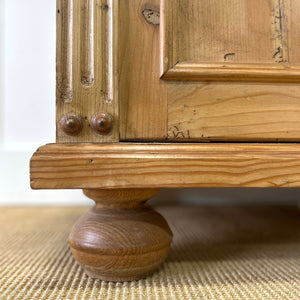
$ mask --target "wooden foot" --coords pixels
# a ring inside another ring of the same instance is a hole
[[[167,223],[163,217],[149,206],[146,201],[158,193],[159,189],[123,189],[117,190],[85,189],[84,194],[95,201],[96,205],[92,208],[84,215],[80,217],[73,227],[69,237],[69,241],[72,252],[75,258],[82,266],[87,274],[93,278],[97,278],[107,281],[128,281],[140,279],[147,276],[157,269],[167,256],[172,239],[172,233]]]

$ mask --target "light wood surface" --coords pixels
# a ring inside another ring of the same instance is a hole
[[[84,1],[70,0],[57,0],[57,82],[56,103],[57,111],[56,115],[57,121],[57,142],[115,142],[119,140],[118,91],[118,51],[118,1],[108,0],[88,0]],[[112,115],[114,119],[114,125],[109,134],[103,135],[97,134],[91,127],[91,117],[97,113],[108,113]],[[69,114],[77,115],[83,119],[83,127],[80,133],[73,135],[69,135],[59,127],[60,120]]]
[[[193,83],[177,85],[172,84],[168,86],[168,139],[174,141],[191,141],[191,140],[202,141],[300,141],[300,88],[299,84],[277,84],[276,86],[272,84],[238,83],[232,83],[229,87],[228,83],[213,83],[206,82],[202,83]]]
[[[283,63],[279,65],[269,64],[257,64],[217,63],[192,63],[185,62],[181,63],[177,63],[169,69],[163,74],[162,79],[170,81],[178,80],[183,81],[228,81],[267,82],[300,82],[300,66],[296,65],[291,66]]]
[[[41,147],[34,155],[31,160],[31,186],[36,189],[45,188],[55,189],[76,188],[105,188],[109,189],[120,188],[202,187],[300,187],[300,144],[132,144],[120,144],[52,144]]]
[[[85,194],[96,201],[96,205],[76,222],[69,237],[70,246],[74,257],[91,277],[114,281],[135,280],[151,274],[166,258],[173,235],[163,217],[148,206],[145,202],[157,193],[159,188],[200,187],[300,187],[300,144],[210,143],[179,144],[173,142],[250,141],[300,141],[300,74],[299,37],[300,2],[296,0],[211,0],[207,1],[157,0],[57,0],[57,87],[56,91],[57,143],[44,146],[36,151],[30,162],[31,187],[35,189],[84,189]],[[164,144],[152,143],[164,140]]]
[[[293,0],[274,0],[266,1],[234,0],[229,2],[221,0],[201,1],[169,1],[163,0],[161,8],[161,58],[163,79],[168,80],[167,100],[168,104],[168,140],[177,142],[188,141],[237,141],[241,142],[254,141],[300,141],[299,125],[300,115],[299,103],[300,87],[300,60],[296,50],[300,39],[296,33],[299,26],[300,2]]]
[[[165,259],[169,251],[172,238],[172,233],[167,223],[162,216],[145,203],[146,201],[158,193],[158,189],[135,189],[113,190],[97,190],[84,190],[84,194],[96,201],[96,205],[91,209],[76,222],[70,234],[69,239],[71,250],[75,258],[82,266],[87,274],[93,278],[110,281],[125,281],[141,279],[152,273]]]
[[[234,0],[229,3],[225,0],[197,1],[135,0],[131,1],[93,0],[80,1],[68,0],[57,0],[57,125],[68,115],[72,114],[83,120],[83,128],[79,133],[71,134],[57,127],[57,142],[108,142],[127,141],[163,141],[167,140],[188,141],[300,141],[299,129],[300,59],[297,51],[300,40],[298,33],[300,2],[295,0],[272,0],[266,1]],[[110,114],[113,119],[113,126],[109,134],[100,134],[91,123],[94,114]],[[159,78],[163,72],[165,81]],[[248,81],[261,81],[254,84]],[[190,80],[198,82],[193,84]]]
[[[289,30],[296,27],[300,15],[299,11],[300,5],[298,0],[272,0],[268,1],[252,0],[234,0],[229,2],[224,0],[200,1],[184,1],[176,0],[172,1],[162,0],[162,73],[164,79],[173,80],[193,80],[266,81],[300,81],[300,60],[295,60],[295,56],[290,60],[289,52],[299,43],[299,37],[294,34],[290,37]]]
[[[166,83],[160,80],[160,31],[159,22],[160,0],[129,0],[124,1],[120,1],[119,34],[119,74],[120,82],[119,86],[120,104],[120,140],[161,140],[166,138],[167,130],[167,106]]]
[[[300,59],[300,54],[298,50],[300,46],[299,29],[300,28],[299,7],[300,4],[298,0],[291,0],[289,4],[289,7],[291,18],[290,20],[293,20],[293,23],[289,22],[288,23],[288,34],[289,38],[288,41],[289,55],[289,59],[291,63],[299,63]]]

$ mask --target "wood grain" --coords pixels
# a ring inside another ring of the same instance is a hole
[[[300,187],[300,144],[294,144],[162,144],[132,144],[121,143],[117,144],[52,144],[41,147],[32,157],[30,169],[31,175],[31,186],[36,189],[47,188],[54,189],[77,188],[135,188],[200,187]]]
[[[119,35],[119,59],[120,65],[119,74],[120,82],[119,86],[120,102],[120,140],[161,140],[166,138],[167,128],[167,107],[166,84],[159,79],[160,75],[160,26],[158,23],[158,19],[160,4],[159,0],[128,0],[120,2]]]
[[[290,20],[287,20],[288,33],[288,37],[289,59],[291,63],[299,63],[300,61],[300,54],[299,50],[300,44],[299,32],[300,24],[300,19],[299,15],[300,9],[300,2],[297,0],[290,0],[290,5],[285,9],[289,9],[290,11],[291,16]]]
[[[162,79],[170,81],[178,80],[187,81],[237,81],[260,82],[300,82],[300,66],[283,63],[279,65],[269,64],[257,64],[217,63],[188,63],[185,62],[181,63],[177,63],[173,66],[163,75]]]
[[[291,82],[300,81],[300,61],[290,60],[289,52],[299,43],[299,36],[293,34],[292,39],[288,34],[291,28],[296,28],[299,17],[299,4],[295,5],[295,0],[272,0],[268,1],[250,0],[241,0],[227,1],[223,0],[197,1],[184,1],[176,0],[172,1],[162,0],[162,25],[161,38],[162,42],[161,69],[162,78],[168,80],[202,80],[259,81],[266,82],[270,81]],[[291,2],[295,9],[292,13],[290,9]]]
[[[65,0],[57,0],[57,99],[56,103],[57,111],[56,115],[57,123],[57,142],[115,142],[119,140],[118,86],[118,79],[116,75],[118,72],[118,55],[117,51],[118,47],[118,2],[110,0],[85,0],[81,1]],[[93,115],[101,112],[110,114],[115,118],[114,126],[109,135],[103,136],[95,133],[91,128],[90,122]],[[74,114],[82,117],[84,121],[83,128],[79,135],[74,136],[66,134],[59,125],[59,121],[67,114]]]
[[[73,0],[63,0],[57,2],[57,65],[59,67],[57,71],[57,101],[65,103],[70,103],[73,99],[73,81],[72,77],[73,73],[73,12]]]
[[[230,83],[215,83],[203,82],[205,83],[173,84],[168,86],[168,139],[174,141],[274,141],[300,141],[300,86],[297,84],[278,84]]]
[[[146,201],[158,193],[158,189],[134,189],[112,190],[94,190],[84,190],[85,195],[95,200],[97,204],[78,220],[73,227],[69,237],[69,241],[74,258],[81,264],[87,274],[93,278],[97,278],[108,281],[125,281],[141,279],[147,276],[157,269],[167,256],[172,239],[172,233],[167,223],[162,216],[145,203]]]
[[[82,84],[87,86],[93,84],[94,80],[94,66],[95,68],[94,61],[94,0],[89,0],[85,1],[82,1],[80,24],[80,30],[81,36],[80,43],[80,53],[81,81]]]
[[[271,33],[272,35],[271,40],[273,43],[273,54],[272,58],[275,63],[281,63],[290,62],[289,57],[289,48],[288,33],[290,29],[288,24],[297,20],[291,17],[295,17],[297,18],[300,16],[293,16],[290,10],[290,4],[292,0],[272,0],[271,3],[272,10],[271,11],[271,22],[272,28]]]

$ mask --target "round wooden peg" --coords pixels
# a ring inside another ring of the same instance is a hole
[[[82,131],[83,127],[83,121],[81,117],[77,115],[73,114],[67,114],[63,116],[60,121],[60,127],[64,133],[65,133],[68,135],[73,135],[71,136],[77,135]]]
[[[108,134],[111,130],[113,126],[113,118],[110,114],[101,112],[102,113],[98,113],[94,114],[91,120],[91,124],[94,131],[99,134],[104,135]]]

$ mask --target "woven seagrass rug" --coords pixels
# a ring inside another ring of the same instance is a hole
[[[174,239],[169,257],[159,270],[152,276],[138,281],[119,283],[109,283],[91,279],[84,274],[82,269],[73,259],[68,247],[67,238],[71,227],[75,221],[88,208],[0,208],[0,299],[137,299],[300,299],[300,213],[296,207],[239,207],[209,206],[157,206],[156,209],[167,219],[174,234]]]

